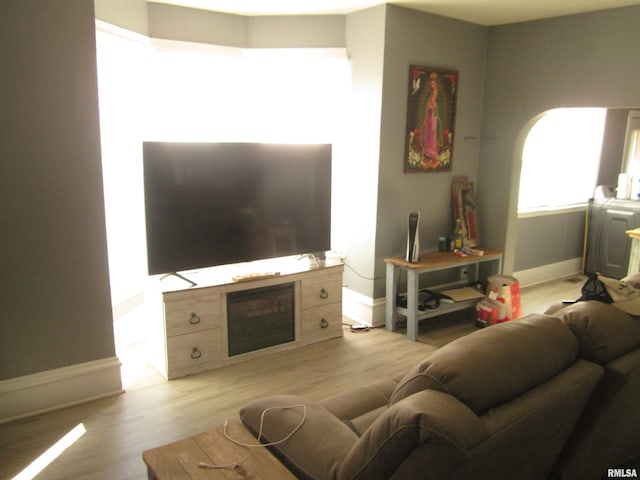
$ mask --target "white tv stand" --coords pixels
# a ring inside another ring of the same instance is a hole
[[[150,362],[168,380],[248,360],[275,352],[299,347],[342,336],[342,286],[343,264],[337,260],[329,259],[319,261],[308,259],[286,261],[279,264],[254,262],[248,266],[248,273],[239,272],[237,267],[215,267],[185,274],[186,278],[195,282],[198,286],[192,286],[175,278],[156,276],[151,278],[144,305],[149,309],[148,317],[152,322],[150,348]],[[289,283],[293,284],[294,340],[230,357],[228,343],[227,294],[235,292]],[[235,282],[232,277],[243,278]],[[264,276],[258,272],[268,272]]]

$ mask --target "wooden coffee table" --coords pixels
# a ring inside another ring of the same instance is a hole
[[[219,427],[168,445],[145,451],[142,456],[147,468],[149,480],[216,479],[244,478],[268,480],[297,479],[265,448],[255,448],[250,456],[236,467],[232,466],[218,469],[199,468],[199,462],[221,465],[233,464],[239,462],[247,456],[249,449],[235,444],[224,436],[224,425]],[[254,445],[258,440],[237,420],[228,421],[227,432],[232,439]]]

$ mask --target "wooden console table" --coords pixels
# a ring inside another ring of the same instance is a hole
[[[265,448],[257,448],[247,457],[249,450],[234,443],[224,436],[224,425],[174,443],[145,451],[142,456],[147,468],[149,480],[178,480],[248,478],[259,480],[287,479],[295,480],[295,476],[288,470]],[[232,439],[254,445],[257,441],[237,419],[228,423],[227,432]],[[228,467],[216,469],[203,468],[199,467],[200,462],[219,465],[229,465]],[[246,457],[246,461],[240,461]]]
[[[386,328],[391,331],[396,331],[396,317],[399,313],[407,318],[407,337],[414,342],[417,338],[419,320],[433,317],[474,306],[477,300],[470,300],[458,302],[451,304],[441,304],[439,308],[419,313],[418,305],[419,276],[424,273],[457,268],[468,266],[473,267],[473,275],[471,279],[477,281],[479,276],[479,264],[486,262],[494,262],[498,264],[495,273],[502,273],[502,265],[503,251],[488,249],[484,249],[484,256],[459,256],[452,252],[437,252],[421,253],[419,263],[409,263],[401,257],[385,259],[386,265]],[[399,274],[403,271],[407,273],[407,308],[398,307],[396,303],[398,288]]]

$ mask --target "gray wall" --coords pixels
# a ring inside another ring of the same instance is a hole
[[[519,271],[583,257],[586,210],[586,206],[584,211],[575,212],[545,216],[537,216],[519,219],[517,223],[516,250],[514,271]]]
[[[471,181],[476,182],[478,172],[479,144],[465,142],[464,137],[480,137],[482,124],[485,63],[488,44],[488,28],[443,17],[388,5],[387,11],[382,116],[382,136],[381,147],[375,259],[377,277],[384,275],[384,258],[402,255],[406,247],[407,215],[412,210],[420,210],[420,243],[422,251],[437,250],[438,237],[449,234],[453,228],[451,184],[455,177],[466,176]],[[452,168],[452,172],[406,174],[402,171],[405,148],[406,118],[410,64],[438,67],[457,70],[459,75]],[[380,279],[375,284],[374,299],[385,295],[384,280]]]
[[[492,212],[481,219],[482,235],[488,245],[505,249],[505,272],[514,271],[517,243],[517,200],[523,136],[533,118],[550,109],[560,107],[594,107],[629,108],[640,104],[640,90],[637,85],[640,74],[640,64],[637,60],[637,46],[640,42],[640,6],[496,27],[492,28],[487,67],[485,114],[483,123],[484,137],[494,137],[496,141],[483,144],[479,171],[478,206],[481,212]]]
[[[340,248],[346,255],[346,262],[349,268],[345,270],[344,278],[345,286],[371,297],[373,293],[373,277],[375,273],[374,255],[377,229],[377,207],[381,129],[382,89],[384,60],[385,23],[386,11],[384,5],[347,15],[346,40],[352,71],[352,106],[348,123],[351,127],[346,131],[343,154],[334,161],[334,173],[340,183],[334,192],[339,209],[331,228],[337,228]]]
[[[95,18],[99,19],[103,21],[143,35],[149,35],[149,26],[147,4],[146,0],[95,0]]]
[[[346,258],[345,283],[349,288],[372,298],[384,297],[384,258],[402,255],[406,246],[407,214],[415,209],[421,211],[420,236],[422,250],[436,250],[438,236],[448,234],[452,229],[451,182],[455,176],[465,176],[475,182],[478,170],[479,144],[464,143],[464,136],[480,137],[481,131],[483,94],[488,28],[398,7],[387,5],[347,15],[347,45],[352,63],[355,101],[351,160],[362,167],[351,178],[353,192],[347,205],[349,247]],[[404,174],[403,165],[409,71],[410,64],[456,69],[460,76],[452,172],[413,174]]]
[[[148,3],[144,0],[95,0],[96,8],[96,18],[101,20],[150,37],[165,39],[243,48],[339,48],[343,48],[345,44],[345,15],[293,16],[242,16],[156,3]]]
[[[622,170],[622,163],[627,122],[629,110],[625,109],[608,109],[607,114],[601,155],[600,168],[597,181],[597,185],[610,185],[616,188],[618,175]]]
[[[0,319],[0,380],[84,362],[115,356],[109,288],[98,121],[94,9],[92,0],[71,0],[52,2],[21,0],[21,2],[0,2],[0,42],[2,46],[0,88],[2,95],[0,157]]]

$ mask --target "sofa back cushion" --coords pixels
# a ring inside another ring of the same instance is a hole
[[[640,318],[634,317],[612,305],[596,301],[581,301],[566,307],[554,313],[563,323],[567,325],[579,340],[580,348],[580,355],[584,358],[603,364],[621,356],[640,346]]]
[[[391,396],[389,403],[391,405],[417,392],[427,389],[443,391],[455,397],[478,414],[505,402],[548,380],[574,363],[578,352],[578,343],[575,337],[557,318],[536,314],[530,314],[520,319],[487,328],[458,339],[442,347],[413,369],[401,380]]]

